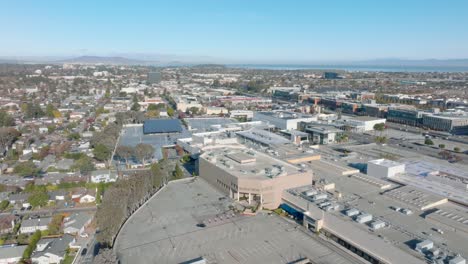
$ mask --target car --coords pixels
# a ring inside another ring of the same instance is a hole
[[[87,254],[87,248],[84,248],[81,252],[82,257],[83,256]]]

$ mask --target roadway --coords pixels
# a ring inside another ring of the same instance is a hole
[[[70,208],[50,209],[45,210],[25,211],[21,211],[17,210],[16,212],[12,211],[13,212],[8,212],[0,213],[0,216],[5,216],[13,214],[18,215],[52,215],[58,213],[68,213],[79,212],[92,211],[96,211],[98,207],[95,206],[91,207],[78,207]]]

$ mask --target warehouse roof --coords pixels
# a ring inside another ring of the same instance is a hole
[[[144,134],[157,133],[167,133],[182,132],[182,127],[180,121],[177,119],[155,119],[151,120],[146,120],[144,123],[143,128],[143,132]]]

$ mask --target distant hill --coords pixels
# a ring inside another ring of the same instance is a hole
[[[59,63],[82,64],[97,64],[118,65],[145,65],[153,62],[140,60],[124,58],[125,57],[111,57],[89,56],[81,56],[79,57],[73,58],[56,61],[54,62]]]

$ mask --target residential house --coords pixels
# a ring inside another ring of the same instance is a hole
[[[23,253],[27,247],[26,245],[20,246],[14,245],[10,245],[12,246],[6,246],[0,247],[0,263],[2,264],[19,263],[23,255]]]
[[[70,235],[66,234],[61,237],[53,239],[42,239],[38,242],[36,250],[31,257],[33,263],[41,264],[60,263],[63,261],[64,257],[69,246],[75,242],[75,238]]]
[[[58,161],[55,166],[58,170],[70,170],[74,163],[74,160],[72,159],[63,159],[59,161]]]
[[[16,217],[13,215],[6,215],[0,217],[0,234],[7,234],[12,232],[14,228],[16,221]]]
[[[116,173],[109,170],[97,170],[91,172],[90,181],[94,183],[98,183],[102,182],[106,183],[111,182],[115,182],[117,178],[117,174]]]
[[[17,206],[25,207],[29,207],[31,205],[28,203],[28,199],[30,195],[29,193],[18,193],[16,194],[10,194],[8,198],[10,204],[13,204]]]
[[[49,201],[64,201],[67,195],[67,192],[63,190],[58,190],[56,191],[52,191],[48,193],[49,195]]]
[[[87,190],[87,192],[79,198],[79,203],[90,203],[95,202],[96,198],[96,191],[92,189],[91,190]]]
[[[52,219],[51,217],[44,217],[46,218],[29,219],[23,220],[21,224],[21,226],[19,232],[23,234],[24,233],[33,233],[37,230],[44,231],[48,229],[48,226]]]
[[[68,234],[77,235],[84,237],[88,235],[85,232],[85,228],[91,223],[93,216],[90,214],[85,212],[81,212],[79,213],[75,213],[69,216],[64,219],[64,233]]]
[[[74,188],[71,193],[71,196],[72,200],[76,200],[82,197],[83,196],[87,193],[87,189],[83,187],[77,187],[79,188]]]

